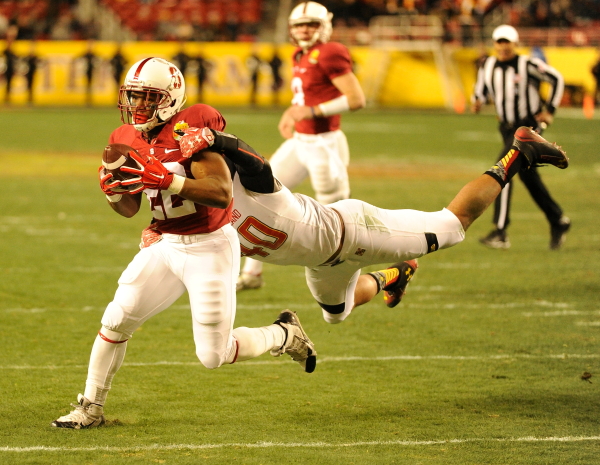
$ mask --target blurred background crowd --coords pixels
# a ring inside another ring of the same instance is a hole
[[[0,98],[6,103],[76,103],[67,99],[80,89],[85,93],[84,102],[112,101],[113,97],[107,89],[111,80],[118,89],[124,72],[140,51],[131,44],[147,44],[155,54],[161,54],[175,62],[194,84],[196,102],[216,94],[224,98],[243,91],[250,105],[261,104],[261,94],[273,94],[262,99],[262,103],[280,104],[289,70],[286,66],[289,43],[287,17],[296,0],[0,0],[0,38],[3,50],[0,55]],[[571,52],[552,57],[552,65],[560,67],[566,78],[564,105],[581,106],[586,93],[593,94],[596,105],[600,105],[600,0],[320,0],[333,14],[333,40],[353,47],[353,59],[357,59],[361,49],[368,49],[358,61],[359,73],[369,101],[387,104],[381,97],[393,95],[393,105],[412,105],[406,99],[411,92],[398,93],[396,66],[405,72],[409,65],[423,76],[423,59],[417,52],[433,53],[432,65],[440,75],[444,106],[456,107],[453,87],[459,86],[462,100],[469,93],[477,64],[490,53],[492,29],[501,23],[518,27],[521,46],[530,48],[533,55],[545,59],[550,47],[588,49],[580,58]],[[416,53],[408,65],[388,50],[401,50]],[[460,77],[453,70],[457,57],[468,64]],[[573,66],[573,60],[586,61],[583,65]],[[419,96],[427,105],[429,95]],[[461,59],[459,50],[468,51]]]
[[[35,40],[79,40],[90,39],[117,40],[123,37],[106,37],[118,30],[130,40],[243,41],[272,40],[273,28],[281,2],[272,0],[0,0],[0,39]],[[369,43],[370,37],[365,30],[376,17],[386,16],[431,17],[441,24],[441,39],[445,42],[460,42],[466,46],[482,37],[481,31],[492,18],[502,15],[506,22],[518,27],[535,28],[580,28],[590,30],[597,29],[600,22],[600,0],[352,0],[331,0],[322,2],[334,15],[334,30],[338,30],[341,41]],[[580,36],[579,41],[589,41],[587,37]]]

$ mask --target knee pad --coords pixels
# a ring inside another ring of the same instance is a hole
[[[207,351],[202,353],[198,352],[196,354],[202,365],[208,369],[215,369],[220,367],[224,363],[223,359],[219,353],[210,351]]]
[[[103,325],[100,330],[98,334],[104,341],[112,343],[122,343],[127,341],[131,336],[123,333],[112,330]]]
[[[210,331],[198,332],[195,328],[194,337],[196,345],[196,355],[202,364],[209,369],[214,369],[218,368],[225,363],[233,348],[231,343],[227,339],[228,335],[218,331]],[[208,329],[209,325],[204,328]],[[233,343],[233,338],[230,339]]]
[[[135,330],[141,324],[137,321],[131,320],[129,315],[119,304],[112,300],[108,305],[101,320],[102,328],[102,333],[106,335],[105,331],[111,331],[116,333],[125,335],[126,338],[130,338]]]

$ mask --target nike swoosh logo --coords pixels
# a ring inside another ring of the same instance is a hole
[[[176,151],[180,150],[178,149],[165,149],[165,152],[166,154]]]

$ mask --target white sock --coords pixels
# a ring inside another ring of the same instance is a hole
[[[112,379],[122,364],[126,351],[127,342],[126,335],[102,328],[101,332],[103,336],[113,342],[109,342],[98,335],[94,343],[91,354],[84,396],[93,403],[104,405],[106,398],[111,387]]]
[[[263,263],[257,260],[249,258],[246,258],[242,269],[242,273],[250,274],[251,275],[258,276],[262,274],[263,267]]]
[[[238,351],[236,361],[243,361],[255,358],[273,349],[277,349],[283,345],[285,341],[286,334],[283,328],[276,324],[271,324],[273,325],[257,328],[239,327],[234,329],[233,334],[238,344]],[[227,362],[232,363],[235,355],[234,353]]]

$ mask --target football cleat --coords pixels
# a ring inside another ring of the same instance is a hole
[[[387,283],[383,290],[384,301],[389,308],[392,308],[398,305],[406,292],[406,288],[408,284],[412,279],[418,267],[417,260],[413,259],[396,264],[386,270],[391,270],[395,277],[388,279]]]
[[[313,344],[303,329],[296,313],[289,310],[283,310],[274,323],[282,327],[286,333],[286,338],[284,344],[278,349],[274,349],[270,351],[271,355],[277,357],[285,353],[289,354],[293,360],[300,364],[306,373],[312,373],[316,367],[316,351]]]
[[[569,164],[569,159],[564,151],[558,146],[547,141],[530,127],[523,126],[518,128],[515,134],[513,144],[527,159],[529,166],[548,164],[555,166],[561,169],[567,168]]]
[[[510,248],[511,244],[507,234],[505,230],[501,230],[495,229],[486,236],[479,239],[480,243],[488,247],[496,249],[506,249]]]
[[[562,246],[566,239],[566,233],[570,230],[571,222],[569,218],[565,216],[562,216],[557,225],[551,225],[551,233],[550,250],[558,250]]]
[[[77,400],[78,400],[78,404],[71,404],[75,409],[68,414],[57,419],[52,422],[51,426],[60,428],[83,429],[101,426],[105,423],[105,418],[103,414],[103,407],[100,405],[91,403],[90,401],[81,394],[79,394]]]
[[[254,289],[258,289],[264,286],[262,275],[254,275],[247,273],[241,273],[238,277],[236,285],[236,291],[250,290]]]

